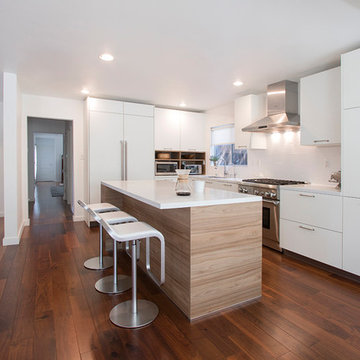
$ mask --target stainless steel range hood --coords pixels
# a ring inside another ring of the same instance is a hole
[[[300,118],[298,114],[298,83],[285,80],[280,82],[269,85],[267,89],[267,116],[243,128],[242,131],[247,132],[283,132],[289,130],[299,130],[300,124]]]

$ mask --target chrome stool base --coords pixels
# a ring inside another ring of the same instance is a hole
[[[132,282],[131,277],[124,275],[117,275],[117,282],[115,285],[114,281],[114,277],[115,276],[111,275],[100,279],[95,283],[95,287],[98,292],[108,294],[115,294],[124,292],[128,290],[132,287]]]
[[[84,262],[84,267],[91,270],[103,270],[109,268],[113,266],[113,258],[108,256],[103,256],[103,262],[101,267],[100,264],[100,257],[94,257],[89,259]]]
[[[137,312],[135,313],[132,312],[132,300],[126,301],[119,304],[112,309],[109,316],[110,320],[114,325],[125,328],[136,328],[145,326],[151,323],[158,316],[159,310],[157,306],[153,303],[149,301],[141,299],[142,300],[137,300]]]

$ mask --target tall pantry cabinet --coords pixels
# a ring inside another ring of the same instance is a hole
[[[360,276],[360,234],[358,224],[360,217],[360,162],[359,158],[360,148],[359,136],[360,132],[360,49],[342,55],[341,59],[342,91],[342,129],[341,133],[342,139],[341,143],[342,157],[342,182],[343,204],[343,269]]]
[[[88,195],[86,200],[91,203],[97,203],[101,201],[100,194],[102,180],[130,180],[153,179],[154,173],[154,107],[151,105],[139,104],[117,101],[92,98],[87,98],[86,103],[86,145],[88,151],[84,151],[88,156],[86,164],[87,174],[85,181],[86,191]]]

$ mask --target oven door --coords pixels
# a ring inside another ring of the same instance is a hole
[[[280,202],[276,200],[271,200],[263,199],[263,232],[262,230],[263,238],[263,245],[270,247],[276,250],[281,251],[279,244],[279,208]]]

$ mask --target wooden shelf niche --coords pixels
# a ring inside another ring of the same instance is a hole
[[[198,164],[202,165],[202,175],[206,175],[206,152],[202,152],[180,151],[171,151],[155,150],[155,161],[163,161],[165,162],[170,161],[174,161],[178,162],[178,169],[184,169],[185,165],[190,164]]]

